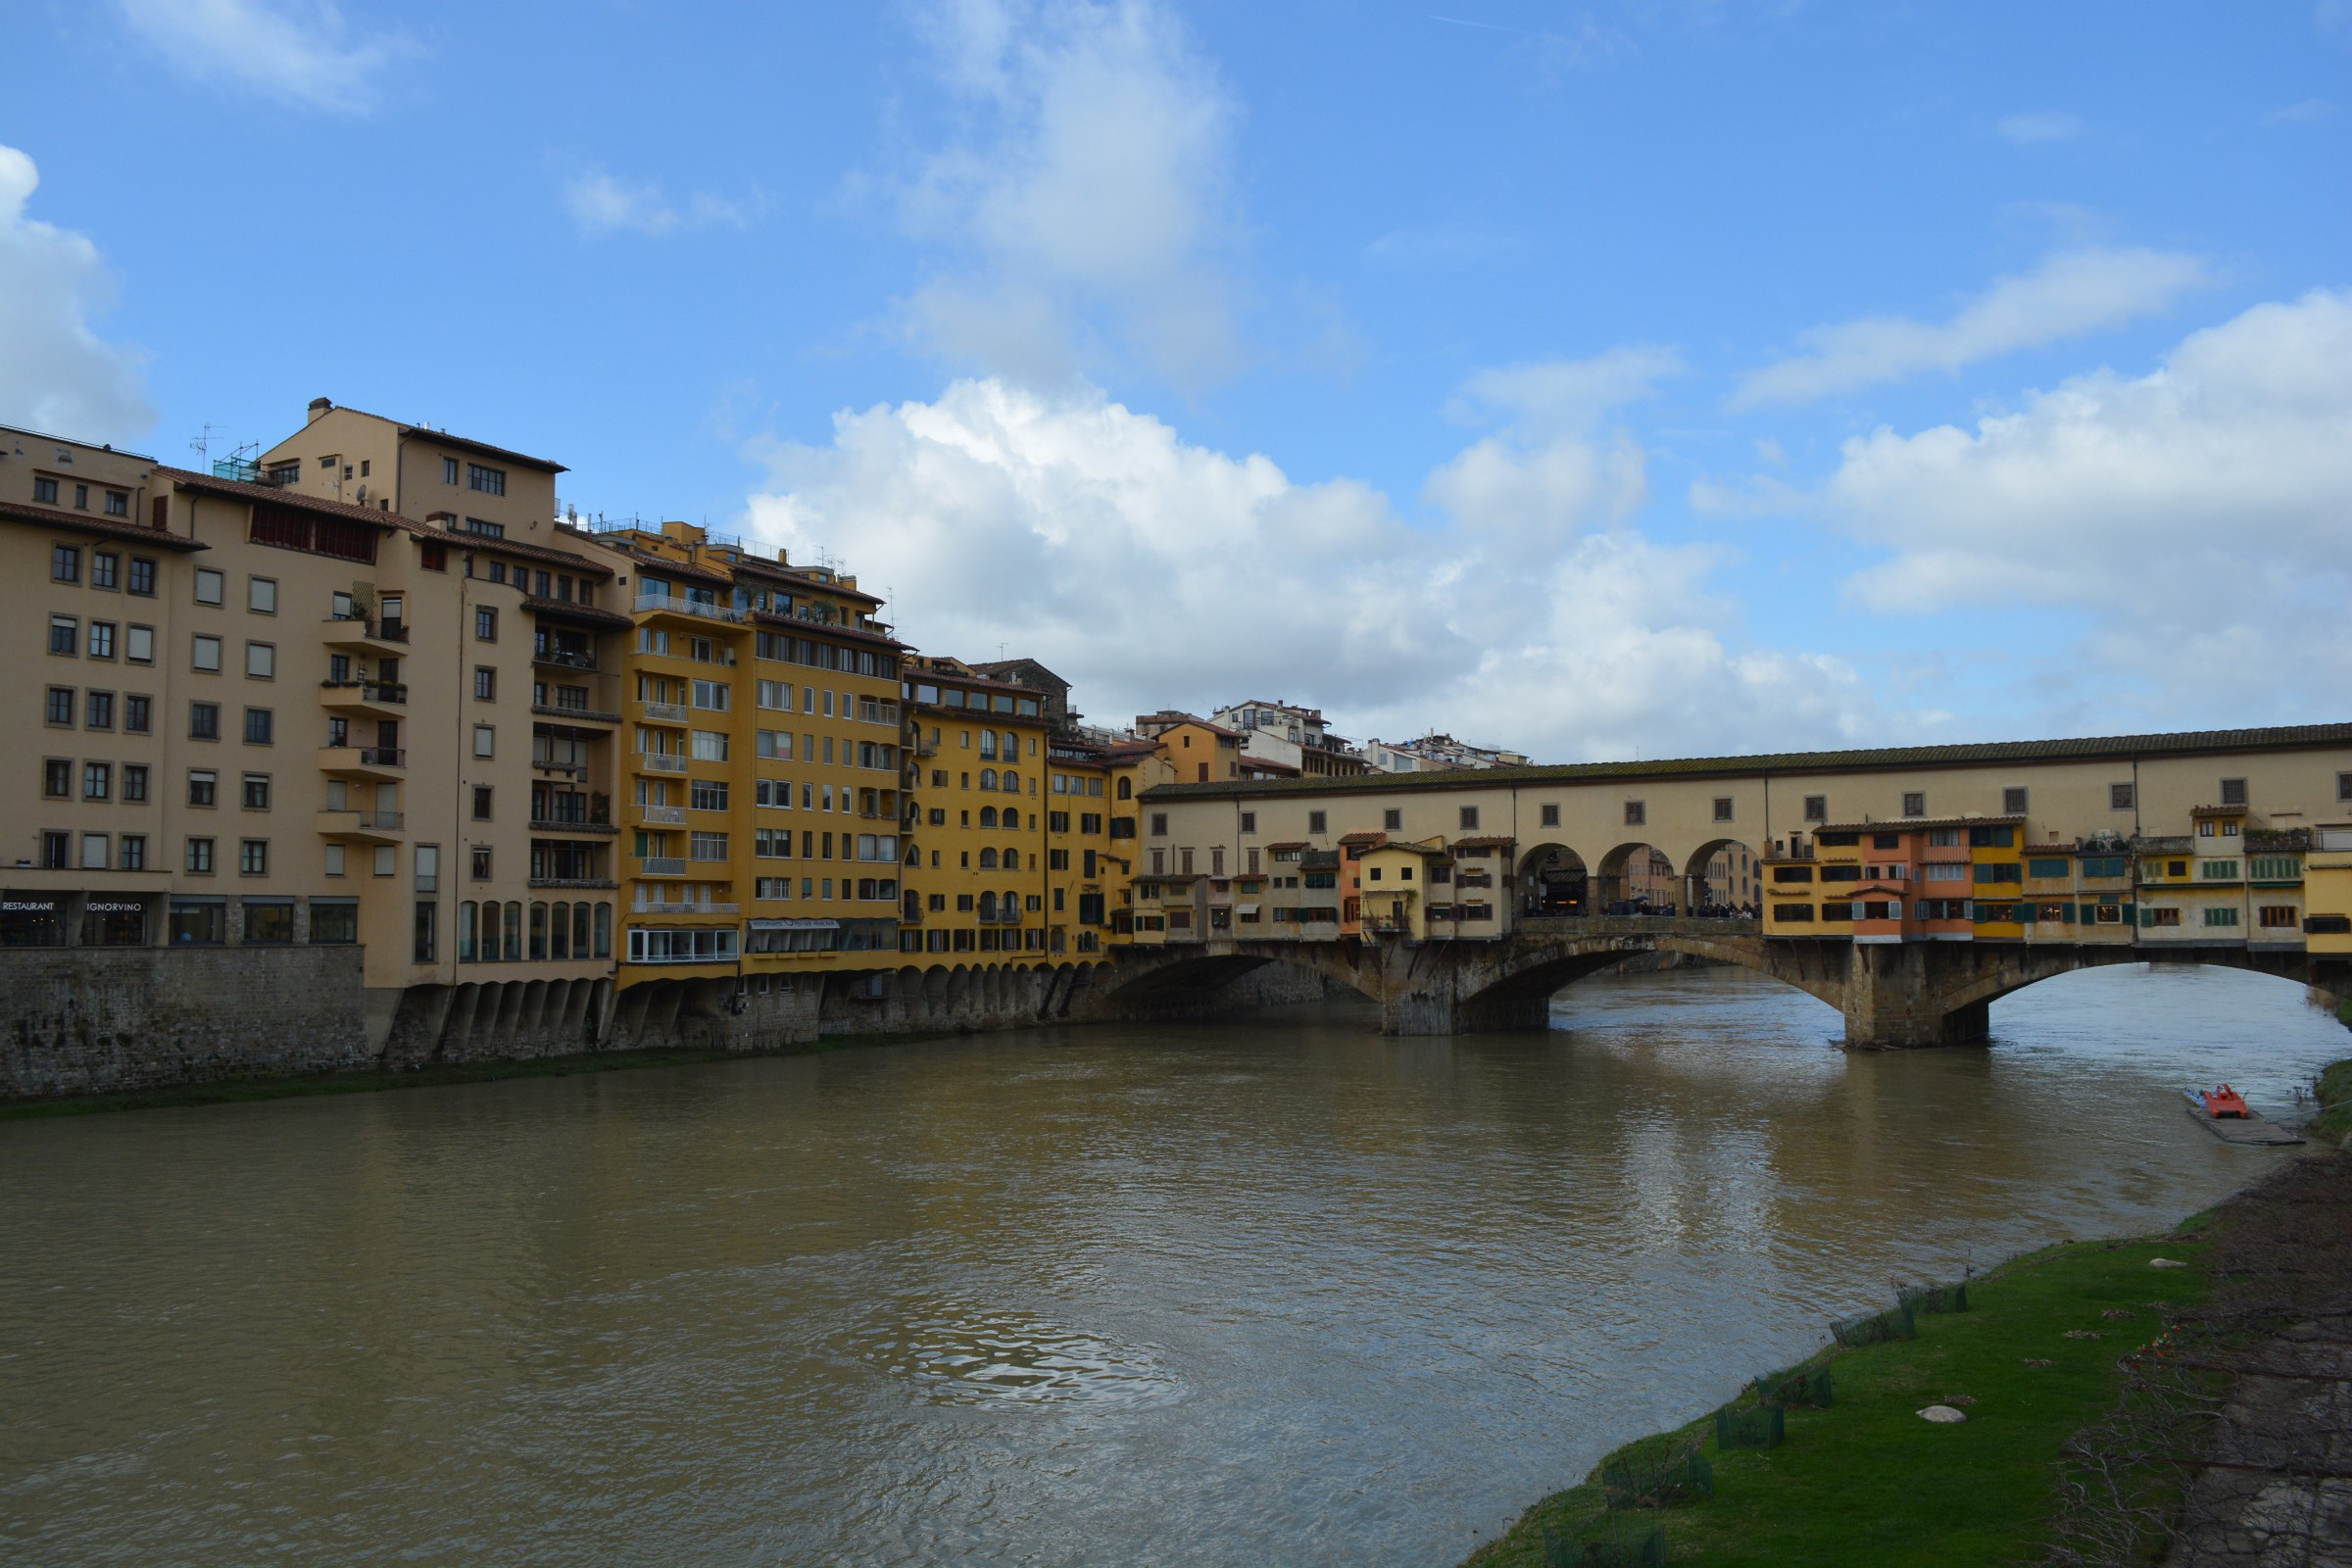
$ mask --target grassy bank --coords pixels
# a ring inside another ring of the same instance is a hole
[[[2352,1058],[2332,1064],[2322,1073],[2317,1084],[2318,1100],[2324,1109],[2304,1135],[2317,1142],[2322,1141],[2341,1147],[2352,1134]],[[2352,1009],[2352,1004],[2345,1004],[2347,1009]]]
[[[1677,1445],[1696,1444],[1712,1467],[1714,1494],[1661,1508],[1622,1510],[1615,1518],[1663,1528],[1670,1561],[1721,1564],[1858,1563],[1944,1567],[2023,1561],[2042,1540],[2056,1500],[2057,1459],[2068,1438],[2113,1405],[2121,1382],[2116,1359],[2160,1334],[2163,1307],[2204,1300],[2206,1241],[2191,1238],[2184,1235],[2117,1243],[2065,1245],[2019,1258],[1968,1284],[1969,1311],[1917,1315],[1917,1338],[1824,1353],[1806,1364],[1830,1370],[1835,1392],[1829,1408],[1788,1408],[1784,1443],[1765,1449],[1719,1449],[1713,1413],[1671,1436]],[[1544,1564],[1546,1527],[1573,1542],[1604,1532],[1603,1463],[1585,1484],[1546,1498],[1468,1561],[1476,1568]],[[1961,1405],[1969,1419],[1958,1425],[1931,1424],[1916,1412],[1936,1402]],[[1668,1439],[1653,1437],[1619,1453],[1663,1449]],[[2150,1268],[2158,1255],[2189,1263],[2179,1271]],[[1754,1407],[1751,1394],[1731,1408]]]
[[[798,1056],[856,1047],[918,1043],[954,1037],[935,1032],[906,1034],[826,1035],[815,1041],[762,1053],[679,1049],[657,1049],[581,1054],[575,1055],[457,1063],[429,1063],[413,1070],[345,1072],[220,1081],[150,1090],[0,1104],[0,1122],[61,1117],[139,1109],[185,1107],[596,1073],[718,1061],[739,1061],[760,1056]]]

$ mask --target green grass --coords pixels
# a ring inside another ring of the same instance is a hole
[[[2313,1122],[2305,1135],[2315,1141],[2342,1146],[2347,1138],[2352,1136],[2352,1058],[2334,1063],[2323,1071],[2318,1081],[2318,1102],[2327,1108]],[[2346,1012],[2352,1012],[2352,1002],[2342,1005]]]
[[[767,1052],[681,1049],[652,1049],[517,1059],[427,1064],[415,1070],[344,1072],[219,1081],[150,1090],[0,1104],[0,1123],[140,1109],[186,1107],[533,1078],[560,1077],[642,1068],[818,1054],[856,1047],[917,1043],[953,1037],[935,1033],[820,1036],[818,1040]]]
[[[1673,1436],[1699,1444],[1714,1465],[1715,1496],[1642,1514],[1664,1528],[1671,1561],[1713,1565],[1869,1564],[1876,1568],[2007,1563],[2025,1558],[2041,1540],[2055,1503],[2059,1450],[2072,1434],[2110,1408],[2119,1388],[2117,1357],[2153,1340],[2162,1328],[2158,1301],[2186,1305],[2206,1296],[2202,1242],[2174,1239],[2062,1246],[2022,1257],[1969,1284],[1970,1312],[1918,1316],[1918,1339],[1825,1352],[1807,1364],[1833,1368],[1836,1400],[1830,1409],[1789,1408],[1785,1443],[1765,1450],[1716,1450],[1713,1411]],[[1569,1536],[1604,1511],[1598,1486],[1588,1483],[1546,1498],[1468,1560],[1476,1568],[1543,1564],[1545,1526]],[[1918,1409],[1968,1396],[1967,1422],[1946,1427],[1922,1420]],[[2187,1270],[2153,1270],[2149,1259],[2162,1255],[2189,1262]],[[2097,1340],[2067,1340],[2067,1330],[2095,1331]]]

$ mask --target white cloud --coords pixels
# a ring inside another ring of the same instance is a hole
[[[357,37],[331,0],[301,0],[274,6],[263,0],[117,0],[132,31],[171,67],[197,78],[223,82],[295,106],[355,115],[370,112],[379,101],[383,72],[395,61],[417,52],[407,36],[389,32]]]
[[[2352,640],[2343,634],[2343,609],[2352,587],[2343,542],[2352,531],[2352,292],[2320,290],[2291,303],[2263,305],[2183,340],[2154,372],[2132,378],[2102,370],[2025,397],[2015,411],[1982,418],[1971,431],[1946,424],[1906,436],[1887,429],[1850,441],[1819,500],[1830,514],[1890,558],[1852,580],[1850,596],[1881,610],[2027,606],[2072,609],[2094,627],[2082,650],[2049,649],[2093,660],[2117,689],[2153,693],[2210,713],[2299,711],[2352,690]]]
[[[2336,105],[2328,99],[2311,97],[2273,110],[2264,117],[2265,122],[2315,125],[2324,123],[2332,119],[2336,112]]]
[[[1807,351],[1749,373],[1731,399],[1734,407],[1801,402],[1932,370],[1955,370],[1979,361],[2113,327],[2168,308],[2180,294],[2208,281],[2206,266],[2193,256],[2142,249],[2088,248],[2053,256],[2029,274],[2000,278],[1942,324],[1900,318],[1872,318],[1816,328],[1801,335]]]
[[[935,8],[925,30],[937,71],[960,118],[959,130],[922,160],[901,190],[901,214],[912,231],[946,249],[946,267],[906,303],[910,323],[949,357],[1034,380],[1056,380],[1112,353],[1133,353],[1176,379],[1193,383],[1229,371],[1241,359],[1228,268],[1237,237],[1227,185],[1234,104],[1174,20],[1144,0],[963,0]]]
[[[142,353],[101,340],[91,329],[88,318],[111,302],[114,278],[102,255],[89,238],[28,218],[24,211],[40,180],[34,161],[21,151],[0,144],[0,420],[88,440],[123,440],[143,434],[155,416],[145,395]]]
[[[2071,140],[2081,135],[2083,128],[2078,117],[2069,113],[2053,111],[2016,112],[1996,122],[1995,130],[2002,138],[2017,146],[2038,146]]]
[[[1642,451],[1628,434],[1565,433],[1482,456],[1484,441],[1431,477],[1430,492],[1458,514],[1453,527],[1409,527],[1382,492],[1349,479],[1298,482],[1264,456],[1235,457],[1185,442],[1173,428],[1083,385],[1049,394],[992,379],[955,382],[938,400],[838,415],[830,446],[764,445],[772,485],[750,502],[749,532],[807,557],[821,546],[844,554],[928,650],[993,659],[1000,643],[1080,679],[1079,702],[1107,721],[1171,703],[1200,709],[1269,687],[1322,706],[1356,733],[1401,733],[1434,723],[1554,759],[1842,740],[1871,709],[1851,671],[1832,661],[1737,651],[1715,630],[1737,614],[1705,596],[1714,552],[1658,548],[1618,522],[1641,497]],[[1497,374],[1503,386],[1605,381],[1623,368],[1523,368]]]
[[[743,227],[750,215],[746,204],[708,193],[694,193],[682,203],[672,204],[658,182],[623,180],[596,168],[579,173],[564,186],[564,205],[582,233],[592,236],[625,231],[658,236],[680,229],[719,225]]]

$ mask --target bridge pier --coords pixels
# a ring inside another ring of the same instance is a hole
[[[1989,1000],[1954,1003],[1947,999],[1957,977],[1952,971],[1963,966],[1948,956],[1952,950],[1940,944],[1853,944],[1844,988],[1845,1046],[1849,1049],[1897,1049],[1975,1043],[1988,1038]],[[1983,955],[1972,949],[1965,953],[1971,971],[1981,968]]]

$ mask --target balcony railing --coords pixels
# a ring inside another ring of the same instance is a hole
[[[722,605],[662,594],[640,592],[634,605],[639,613],[664,612],[683,613],[732,623],[746,623],[752,618],[749,612]]]
[[[732,915],[740,912],[740,906],[737,902],[714,901],[667,901],[647,899],[633,901],[630,907],[632,913]]]
[[[617,882],[611,878],[583,877],[544,877],[534,876],[527,879],[527,886],[536,889],[612,890],[618,888]]]
[[[687,723],[689,719],[689,709],[683,704],[646,700],[642,700],[637,704],[643,715],[650,720],[681,724]]]
[[[531,832],[556,835],[576,834],[611,835],[617,833],[618,829],[608,821],[576,816],[547,817],[533,816],[526,823]]]
[[[409,642],[409,628],[403,619],[385,619],[379,622],[375,617],[357,614],[331,615],[324,624],[333,627],[357,628],[356,635],[366,639],[403,643]]]
[[[639,808],[641,818],[645,823],[683,826],[686,820],[686,812],[684,807],[650,805]]]
[[[405,767],[405,750],[394,748],[371,747],[359,749],[359,760],[362,765],[391,768]]]
[[[321,691],[339,694],[349,694],[350,699],[380,705],[405,705],[408,694],[406,683],[390,683],[354,679],[327,679],[320,681]]]
[[[539,647],[534,649],[533,659],[535,662],[568,668],[593,671],[599,667],[593,652]]]
[[[643,857],[638,859],[640,874],[648,876],[686,876],[688,863],[684,858],[668,857]]]
[[[647,752],[639,754],[640,764],[645,770],[682,774],[688,771],[688,760],[683,755]]]
[[[404,827],[404,813],[397,811],[373,810],[362,810],[354,813],[356,827],[363,829],[384,831],[401,831]]]
[[[600,723],[619,723],[620,715],[614,712],[581,707],[572,707],[561,705],[533,704],[531,710],[533,715],[567,720]]]

